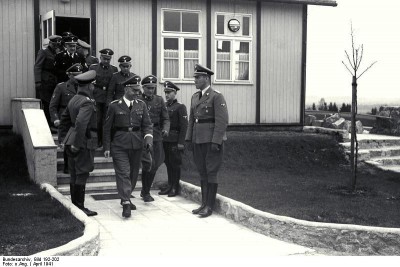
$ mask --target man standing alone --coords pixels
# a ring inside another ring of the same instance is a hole
[[[211,216],[214,207],[218,186],[217,179],[217,175],[222,162],[224,146],[224,142],[226,139],[226,130],[228,123],[228,112],[226,102],[222,94],[211,88],[211,77],[214,73],[209,69],[196,63],[194,72],[195,86],[199,91],[192,95],[188,129],[185,140],[188,142],[188,148],[193,150],[194,161],[200,175],[201,181],[202,203],[200,207],[192,211],[193,214],[197,214],[203,217]]]

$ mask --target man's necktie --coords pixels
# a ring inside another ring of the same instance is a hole
[[[199,96],[199,100],[200,100],[202,96],[202,92],[200,90]]]
[[[131,101],[130,104],[129,109],[131,110],[133,105],[133,101]]]

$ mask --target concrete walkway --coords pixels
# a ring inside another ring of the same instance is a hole
[[[192,209],[197,208],[198,204],[179,196],[171,198],[164,196],[158,196],[156,191],[151,192],[156,201],[148,203],[144,203],[139,196],[139,192],[135,191],[131,200],[137,206],[137,210],[132,211],[132,218],[122,218],[122,208],[118,199],[110,200],[94,200],[90,195],[86,196],[85,206],[98,212],[98,216],[93,217],[100,225],[100,231],[101,247],[99,256],[158,257],[176,257],[180,255],[191,258],[196,257],[202,252],[209,257],[259,257],[293,255],[311,255],[315,252],[308,248],[277,240],[252,231],[215,213],[207,218],[201,218],[191,213]]]

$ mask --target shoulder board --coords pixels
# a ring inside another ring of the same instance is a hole
[[[136,101],[141,102],[146,103],[142,100],[137,98],[137,99],[134,100],[138,100]]]
[[[213,91],[219,94],[221,94],[221,92],[217,90],[213,89]]]
[[[98,63],[94,63],[92,64],[90,65],[92,66],[98,66]]]
[[[118,71],[116,72],[114,72],[113,75],[118,74],[120,72]]]
[[[109,104],[111,104],[116,103],[120,100],[118,99],[114,100]]]
[[[61,82],[57,84],[58,85],[56,86],[61,85],[65,82]]]
[[[110,64],[110,67],[113,67],[117,69],[118,68],[114,65]]]
[[[198,96],[200,92],[200,91],[196,92],[192,95],[194,96]]]

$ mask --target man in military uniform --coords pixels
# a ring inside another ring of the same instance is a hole
[[[107,91],[112,77],[114,73],[118,72],[118,69],[114,66],[110,64],[111,59],[114,52],[110,49],[106,48],[99,51],[100,53],[100,63],[91,65],[90,70],[96,70],[96,80],[94,84],[94,99],[96,100],[97,116],[98,142],[99,140],[98,146],[101,147],[103,138],[103,126],[105,118],[106,108]]]
[[[123,96],[125,92],[124,87],[122,84],[127,80],[131,78],[137,74],[130,72],[130,70],[132,66],[131,61],[131,57],[124,55],[126,56],[121,56],[118,60],[121,71],[113,74],[107,91],[107,96],[106,105],[108,106],[112,100],[120,99]]]
[[[131,203],[130,198],[132,192],[135,188],[139,171],[142,152],[144,145],[146,150],[150,150],[153,142],[152,130],[152,126],[146,105],[142,100],[138,99],[141,87],[140,82],[141,78],[136,75],[123,83],[125,90],[124,96],[117,100],[111,102],[108,108],[104,129],[104,141],[105,157],[107,158],[111,155],[113,159],[113,163],[116,175],[117,190],[120,197],[123,208],[122,217],[131,217],[131,211],[137,208]]]
[[[167,108],[163,99],[161,96],[155,95],[155,90],[157,86],[157,77],[153,75],[149,75],[142,79],[143,92],[141,99],[146,103],[149,113],[151,121],[153,124],[153,149],[148,153],[144,152],[142,156],[142,187],[141,196],[145,202],[150,202],[155,200],[150,194],[150,190],[157,170],[164,161],[164,153],[162,141],[163,136],[167,136],[169,131],[170,125]]]
[[[217,178],[218,171],[222,163],[223,152],[224,148],[224,140],[226,140],[226,130],[228,123],[228,112],[226,102],[222,94],[211,88],[211,77],[214,73],[209,69],[196,63],[194,72],[195,86],[199,91],[192,95],[188,129],[185,140],[187,141],[189,150],[193,150],[194,160],[201,179],[202,204],[199,208],[192,211],[193,214],[198,214],[202,217],[211,216],[215,201],[218,187]]]
[[[185,105],[178,102],[176,98],[176,94],[179,89],[175,84],[167,80],[164,84],[164,90],[167,102],[167,107],[170,123],[170,130],[168,136],[163,137],[163,144],[165,156],[165,163],[167,168],[168,180],[168,187],[164,190],[160,191],[158,195],[164,195],[168,194],[168,197],[173,197],[177,195],[179,191],[179,183],[181,175],[182,154],[185,147],[184,144],[188,124],[187,117],[187,110]]]
[[[55,71],[54,63],[59,44],[61,41],[61,36],[54,35],[49,37],[49,43],[47,48],[39,50],[37,56],[34,67],[34,71],[35,85],[37,91],[36,94],[41,100],[42,102],[44,113],[48,122],[49,126],[51,126],[51,122],[49,110],[49,103],[55,87],[57,84],[57,77]]]
[[[74,77],[78,83],[78,93],[70,101],[61,117],[59,129],[60,131],[60,136],[66,136],[62,141],[68,154],[68,162],[69,172],[71,177],[70,184],[71,199],[73,204],[83,211],[88,216],[94,216],[98,213],[88,209],[84,206],[86,182],[90,173],[94,168],[94,151],[97,146],[96,111],[93,96],[93,82],[96,75],[96,71],[89,71]]]
[[[84,58],[89,69],[92,64],[97,64],[99,63],[99,59],[91,55],[90,54],[90,50],[91,46],[89,44],[82,40],[78,39],[77,44],[77,51],[76,49],[77,54]]]
[[[83,66],[83,73],[89,69],[86,64],[85,59],[76,53],[76,47],[78,38],[74,35],[63,38],[65,45],[66,50],[57,54],[55,58],[54,65],[57,77],[58,82],[64,82],[68,80],[68,76],[66,74],[66,70],[74,64],[79,63]]]
[[[77,91],[78,84],[74,77],[82,73],[83,67],[78,63],[69,68],[67,71],[67,75],[69,76],[69,80],[67,82],[59,83],[56,87],[54,91],[53,95],[51,99],[49,108],[50,112],[51,120],[55,127],[59,127],[60,123],[61,114],[63,113],[67,106],[70,100],[76,95]],[[64,149],[64,173],[68,173],[68,157]],[[63,139],[59,135],[59,140]]]

